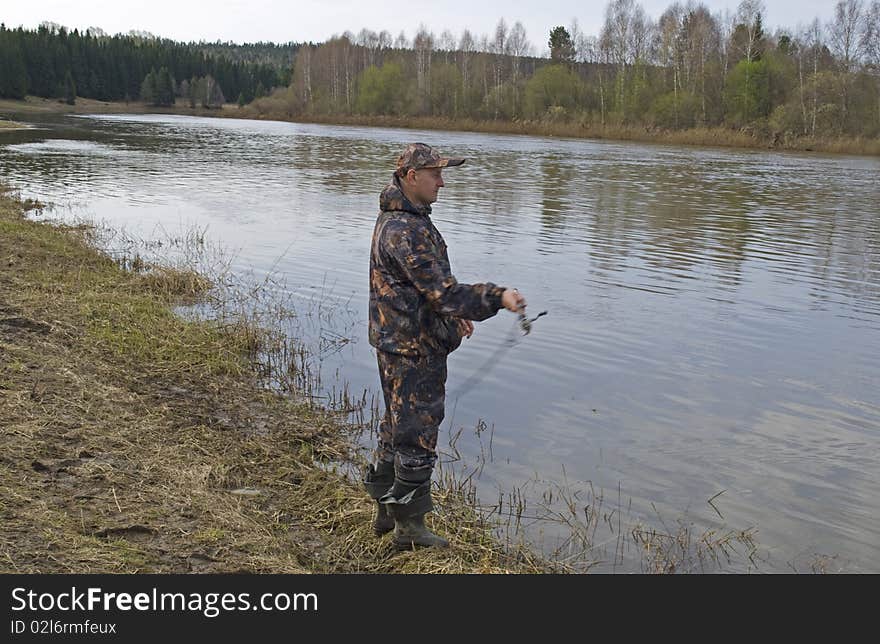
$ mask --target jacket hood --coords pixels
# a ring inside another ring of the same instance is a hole
[[[390,183],[382,191],[379,198],[380,211],[403,211],[425,216],[430,215],[432,210],[430,205],[422,206],[418,206],[412,203],[405,195],[400,185],[399,177],[395,173]]]

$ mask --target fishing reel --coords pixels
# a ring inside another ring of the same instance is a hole
[[[523,335],[528,335],[531,331],[533,322],[534,322],[539,318],[547,314],[547,311],[543,311],[533,318],[530,318],[526,316],[524,308],[520,308],[518,312],[519,321],[519,325]]]

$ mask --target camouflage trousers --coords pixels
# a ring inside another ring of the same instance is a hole
[[[429,475],[436,461],[436,445],[439,427],[444,418],[445,388],[447,373],[447,355],[409,356],[381,351],[377,351],[378,363],[386,410],[383,418],[380,422],[377,454],[379,461],[394,462],[396,469],[414,473],[423,471]]]

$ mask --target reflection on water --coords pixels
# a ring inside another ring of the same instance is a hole
[[[623,491],[640,517],[687,515],[709,526],[718,518],[705,501],[724,489],[716,503],[730,526],[759,528],[759,543],[770,551],[771,569],[801,566],[817,553],[836,556],[845,570],[880,570],[880,396],[877,384],[880,373],[880,163],[875,159],[619,144],[575,140],[156,116],[108,116],[79,118],[42,117],[46,129],[0,133],[0,174],[30,196],[71,205],[138,234],[198,225],[213,239],[234,249],[236,268],[282,272],[295,293],[314,298],[315,288],[363,315],[356,340],[325,360],[328,374],[341,368],[354,390],[378,388],[374,356],[366,340],[368,244],[378,206],[377,199],[402,145],[420,139],[469,158],[464,167],[448,170],[434,218],[447,240],[454,269],[460,281],[494,281],[522,289],[535,309],[550,313],[474,387],[449,400],[443,436],[484,421],[494,426],[492,460],[478,476],[481,493],[491,497],[534,476]],[[487,322],[450,359],[449,391],[455,391],[497,349],[514,320],[503,312]],[[465,457],[475,458],[481,447],[471,431],[455,444]]]

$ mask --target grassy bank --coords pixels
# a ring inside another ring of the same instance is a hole
[[[0,189],[0,493],[0,572],[532,572],[551,568],[519,547],[503,547],[465,499],[448,489],[438,491],[438,507],[431,520],[433,527],[451,538],[450,550],[393,553],[388,536],[378,540],[369,532],[372,504],[358,485],[340,472],[355,459],[350,432],[329,412],[270,391],[258,384],[253,357],[264,332],[249,323],[187,321],[172,312],[174,303],[200,298],[211,282],[196,273],[115,260],[95,247],[94,228],[47,223],[26,217],[27,210],[41,207]]]
[[[842,137],[835,138],[809,137],[763,137],[753,131],[716,127],[669,130],[639,126],[623,126],[523,120],[517,121],[458,119],[435,117],[413,117],[346,115],[296,115],[284,107],[284,102],[274,97],[262,99],[242,108],[234,104],[226,104],[220,109],[192,108],[183,105],[167,108],[151,107],[139,102],[118,103],[79,99],[73,107],[56,100],[29,97],[26,101],[0,100],[0,112],[55,112],[84,114],[89,113],[154,113],[268,120],[335,125],[350,125],[448,131],[462,131],[656,143],[660,144],[820,152],[880,156],[880,140]]]
[[[149,113],[182,114],[205,116],[236,116],[240,109],[234,104],[226,104],[220,109],[192,108],[181,104],[170,108],[153,107],[139,101],[127,102],[111,102],[82,98],[77,98],[74,105],[69,105],[65,102],[57,99],[48,99],[29,95],[25,100],[0,99],[0,113],[63,113],[80,114]]]
[[[0,119],[0,130],[5,130],[24,129],[28,126],[14,121],[4,119]]]
[[[536,121],[480,121],[469,119],[452,119],[436,117],[350,116],[331,116],[309,115],[289,117],[284,112],[262,111],[253,107],[246,107],[241,113],[229,115],[239,117],[330,124],[454,131],[526,135],[653,143],[658,144],[824,152],[863,155],[880,155],[880,140],[872,139],[844,138],[829,139],[801,137],[775,141],[766,140],[746,131],[738,131],[720,127],[700,128],[679,131],[639,126],[604,126]]]

